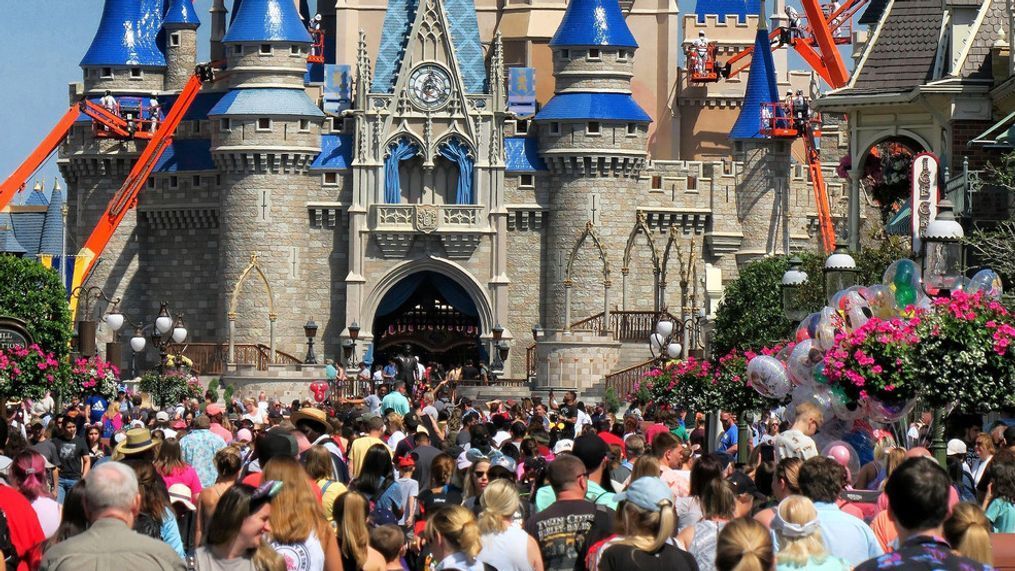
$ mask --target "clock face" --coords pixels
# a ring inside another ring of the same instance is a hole
[[[449,100],[451,92],[451,80],[447,72],[439,66],[431,64],[418,66],[411,74],[409,84],[412,96],[418,105],[428,109],[437,109]]]

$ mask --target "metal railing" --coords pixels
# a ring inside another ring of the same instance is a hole
[[[658,312],[654,311],[612,311],[610,315],[609,331],[615,340],[624,341],[648,341],[649,336],[654,332],[656,324],[660,319],[668,319],[676,323],[680,321],[667,311]],[[600,332],[604,331],[604,315],[602,311],[587,318],[574,322],[571,326],[571,331],[583,331]]]
[[[606,375],[604,379],[606,389],[614,388],[616,397],[623,400],[633,391],[635,384],[639,382],[643,377],[647,373],[657,364],[655,358],[647,361],[633,365],[625,369]]]
[[[220,375],[225,373],[228,360],[228,343],[189,343],[180,345],[171,345],[167,351],[171,354],[185,356],[193,362],[192,369],[203,375]],[[252,366],[259,371],[268,371],[268,364],[281,365],[299,365],[303,363],[299,358],[284,352],[276,350],[272,359],[270,346],[262,344],[234,344],[234,356],[236,364],[240,366]]]

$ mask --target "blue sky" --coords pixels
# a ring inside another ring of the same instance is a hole
[[[100,18],[103,0],[59,0],[47,4],[44,10],[37,1],[15,0],[0,0],[4,8],[4,33],[0,35],[0,77],[4,78],[5,89],[0,92],[0,175],[5,178],[18,166],[52,127],[69,105],[68,84],[82,79],[79,62],[89,45]],[[209,8],[212,0],[194,0],[195,7],[203,22],[199,38],[199,60],[208,59]],[[58,173],[53,157],[39,173],[46,178],[47,193]],[[682,14],[693,11],[695,0],[677,0]],[[791,65],[799,65],[799,58],[791,58]]]

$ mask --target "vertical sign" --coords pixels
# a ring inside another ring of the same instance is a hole
[[[922,236],[927,226],[936,216],[939,191],[938,185],[939,165],[939,158],[932,153],[926,152],[914,155],[911,174],[912,235],[913,251],[918,254],[921,252]]]
[[[535,82],[535,69],[531,67],[510,67],[508,70],[509,74],[508,97],[508,110],[521,117],[527,117],[534,114],[536,105]]]
[[[324,79],[324,112],[331,114],[338,114],[351,107],[352,92],[351,85],[351,66],[346,64],[325,64]]]

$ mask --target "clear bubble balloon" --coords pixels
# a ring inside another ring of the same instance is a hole
[[[815,335],[817,324],[820,320],[820,312],[816,312],[809,315],[801,321],[797,329],[795,338],[797,342],[800,342],[807,339],[813,339]]]
[[[818,407],[824,414],[826,420],[833,417],[831,410],[831,396],[828,388],[820,385],[812,386],[801,385],[794,388],[791,394],[791,402],[786,407],[784,419],[792,424],[795,420],[795,410],[798,405],[807,402],[812,403]]]
[[[886,424],[891,424],[906,418],[916,405],[916,399],[881,400],[872,397],[868,399],[867,404],[870,420],[877,423]]]
[[[792,387],[785,366],[773,356],[762,355],[754,358],[748,363],[746,372],[750,385],[762,396],[775,399],[781,399],[788,395]]]
[[[830,385],[830,380],[826,374],[824,370],[825,366],[824,362],[820,362],[815,365],[813,369],[813,378],[816,385],[826,386]]]
[[[844,436],[853,430],[854,424],[854,420],[844,420],[832,414],[826,414],[824,423],[813,438],[819,450],[823,449],[831,443],[843,439]]]
[[[798,343],[793,349],[787,361],[787,369],[791,382],[795,385],[811,386],[814,381],[813,371],[815,366],[823,361],[824,355],[821,351],[813,346],[813,340],[807,339]]]
[[[900,259],[889,265],[883,276],[883,284],[887,286],[894,296],[896,305],[900,311],[919,302],[920,282],[919,271],[914,261],[909,259]]]
[[[832,348],[835,342],[835,336],[844,331],[844,320],[838,312],[830,307],[825,307],[820,312],[821,316],[816,328],[816,333],[814,337],[815,345],[820,349],[826,351]]]
[[[984,292],[985,296],[995,299],[1000,299],[1003,292],[1003,287],[1001,279],[996,272],[990,269],[982,269],[975,274],[971,279],[966,291],[972,294],[980,291]]]
[[[887,285],[878,284],[867,288],[866,296],[872,315],[881,319],[889,319],[897,316],[898,312],[894,294]]]
[[[842,440],[834,440],[824,445],[821,451],[821,455],[832,459],[837,463],[849,471],[854,474],[860,469],[860,463],[858,454],[852,445]]]
[[[854,400],[847,396],[843,389],[837,385],[830,388],[831,398],[831,408],[835,416],[843,420],[849,421],[853,421],[866,415],[866,408],[865,403]]]
[[[841,310],[845,318],[845,328],[850,331],[860,328],[869,321],[873,314],[867,300],[857,291],[849,291],[843,296],[842,303],[843,306]]]
[[[790,356],[794,348],[794,345],[786,344],[775,356],[776,360],[777,360],[785,366],[787,365]]]

